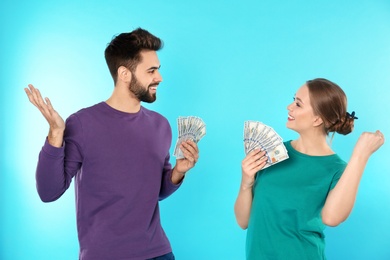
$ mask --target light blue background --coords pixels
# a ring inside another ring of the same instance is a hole
[[[134,29],[140,26],[164,39],[165,47],[159,53],[164,81],[159,87],[157,103],[146,106],[165,115],[172,125],[174,139],[177,135],[176,122],[177,116],[194,115],[202,117],[207,125],[207,135],[200,142],[201,157],[196,167],[188,175],[181,189],[161,204],[163,225],[178,260],[205,259],[244,259],[246,232],[241,230],[235,222],[233,207],[240,183],[241,161],[244,156],[242,138],[244,120],[258,120],[270,125],[286,140],[295,138],[297,134],[285,128],[287,117],[286,105],[290,103],[295,92],[308,78],[325,77],[337,82],[348,95],[350,112],[354,110],[359,118],[353,133],[347,136],[335,136],[333,147],[343,159],[348,160],[355,142],[363,131],[381,130],[390,139],[389,113],[390,109],[390,2],[384,0],[356,1],[120,1],[27,1],[2,0],[0,4],[1,47],[0,51],[1,69],[0,81],[1,91],[1,186],[0,259],[53,259],[62,260],[77,259],[78,253],[73,185],[58,201],[47,204],[40,202],[35,189],[35,169],[38,155],[48,130],[48,125],[41,115],[28,101],[23,89],[31,82],[46,96],[50,97],[55,107],[64,118],[81,108],[89,106],[108,98],[114,86],[105,63],[103,52],[113,35]],[[387,143],[370,159],[362,180],[354,209],[347,222],[336,228],[326,228],[328,259],[390,259],[390,170],[388,161],[389,147]]]

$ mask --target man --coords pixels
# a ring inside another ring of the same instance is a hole
[[[139,28],[129,33],[123,33],[114,38],[105,50],[105,58],[115,85],[112,95],[108,100],[81,110],[70,116],[65,122],[55,110],[48,98],[43,99],[39,91],[31,85],[25,90],[31,103],[39,109],[50,125],[49,133],[40,154],[36,173],[37,189],[42,201],[49,202],[56,200],[67,190],[73,177],[75,178],[78,235],[80,246],[80,259],[88,260],[107,259],[174,259],[170,244],[161,226],[158,201],[167,197],[179,188],[186,172],[194,166],[199,156],[197,144],[191,141],[185,141],[180,145],[185,157],[176,161],[175,168],[171,168],[169,151],[172,137],[171,128],[165,117],[140,105],[142,101],[150,103],[155,101],[157,88],[162,80],[159,70],[160,64],[156,51],[162,48],[162,41],[145,30]]]

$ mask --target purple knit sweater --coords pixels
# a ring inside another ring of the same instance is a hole
[[[38,193],[44,202],[49,202],[58,199],[67,189],[70,185],[72,178],[75,177],[75,184],[77,215],[77,225],[80,248],[80,259],[86,260],[111,259],[145,259],[162,255],[171,251],[171,247],[161,225],[158,201],[170,196],[180,185],[174,185],[171,181],[172,168],[169,159],[169,152],[172,136],[170,125],[162,115],[142,107],[139,112],[132,114],[121,112],[110,107],[104,101],[91,107],[83,109],[72,115],[67,119],[64,137],[64,146],[60,148],[53,147],[46,141],[40,153],[36,176]]]

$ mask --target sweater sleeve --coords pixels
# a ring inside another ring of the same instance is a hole
[[[169,153],[165,159],[165,163],[163,171],[161,187],[159,195],[159,199],[160,201],[168,197],[176,191],[181,185],[183,181],[177,184],[173,184],[171,179],[172,177],[172,167],[169,161],[170,158]]]
[[[77,116],[72,116],[67,119],[64,137],[64,142],[63,146],[59,148],[51,146],[46,138],[46,140],[39,155],[38,163],[36,173],[36,183],[38,194],[43,202],[49,202],[54,201],[61,197],[64,192],[68,189],[73,178],[81,167],[82,157],[80,150],[80,145],[77,141],[81,135],[81,125],[76,117]]]

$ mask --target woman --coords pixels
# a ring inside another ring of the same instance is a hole
[[[326,259],[324,252],[324,236],[323,231],[326,226],[336,226],[345,220],[352,210],[363,171],[369,158],[384,142],[384,136],[379,130],[374,133],[365,132],[361,135],[354,149],[348,165],[336,154],[332,150],[327,141],[329,133],[349,134],[353,129],[355,117],[354,113],[350,114],[346,111],[347,100],[344,92],[337,84],[325,79],[315,79],[306,82],[297,92],[293,102],[287,107],[288,111],[287,127],[299,133],[298,139],[284,143],[288,151],[289,159],[262,170],[266,162],[265,152],[257,149],[247,154],[242,163],[242,179],[239,193],[235,205],[235,213],[238,224],[244,229],[248,229],[247,234],[246,251],[247,259],[272,259],[291,260],[295,259],[304,260]]]

